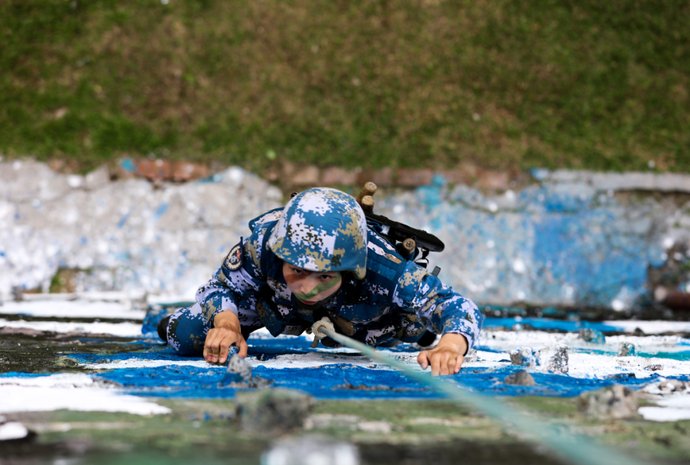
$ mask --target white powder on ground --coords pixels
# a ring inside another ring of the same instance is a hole
[[[124,302],[92,302],[84,300],[34,300],[23,302],[4,302],[0,307],[0,314],[9,315],[26,315],[34,317],[62,317],[67,318],[71,317],[109,319],[115,318],[143,320],[146,311],[131,308],[131,304]]]
[[[656,401],[657,406],[646,406],[638,409],[638,413],[646,420],[661,422],[666,421],[671,421],[690,420],[690,393],[676,393],[668,395]]]
[[[0,425],[0,441],[5,441],[10,440],[21,439],[27,437],[29,433],[28,429],[25,426],[18,422],[8,422]]]
[[[141,415],[166,414],[170,413],[170,409],[156,404],[144,398],[122,394],[116,389],[97,384],[90,376],[83,374],[58,374],[49,376],[27,377],[14,377],[0,378],[0,413],[36,411],[52,411],[64,409],[82,411],[123,412]]]
[[[105,334],[120,337],[141,337],[141,323],[105,323],[101,322],[95,323],[67,322],[39,321],[27,321],[21,320],[13,321],[0,319],[0,327],[13,328],[23,328],[41,331],[47,331],[61,333],[69,333],[74,332],[86,334]]]

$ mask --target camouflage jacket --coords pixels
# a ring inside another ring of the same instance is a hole
[[[424,268],[413,262],[403,259],[389,242],[370,228],[368,234],[366,275],[361,281],[349,273],[344,274],[341,288],[334,295],[314,306],[304,306],[291,293],[282,274],[282,262],[265,244],[283,209],[276,209],[259,216],[250,222],[251,235],[233,247],[211,280],[197,291],[196,298],[203,311],[203,316],[210,325],[217,312],[230,310],[237,314],[245,333],[265,326],[272,335],[285,334],[299,335],[324,315],[334,322],[337,331],[369,345],[385,345],[396,341],[415,342],[427,329],[437,334],[458,333],[466,336],[470,349],[477,339],[483,318],[475,304],[447,286]]]

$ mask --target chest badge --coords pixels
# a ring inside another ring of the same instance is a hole
[[[242,249],[241,242],[232,247],[232,248],[226,257],[224,261],[224,266],[230,270],[235,271],[241,268],[242,264]]]

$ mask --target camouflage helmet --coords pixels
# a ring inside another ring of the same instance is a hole
[[[339,190],[328,188],[312,188],[295,195],[284,207],[282,215],[274,227],[268,239],[268,247],[280,258],[291,265],[311,271],[325,272],[342,271],[352,271],[358,279],[362,279],[366,272],[367,244],[367,226],[363,210],[353,197]]]

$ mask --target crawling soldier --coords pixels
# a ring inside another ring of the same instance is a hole
[[[247,338],[252,331],[265,326],[273,336],[281,334],[299,335],[324,316],[330,319],[338,332],[372,346],[390,345],[400,341],[428,345],[434,341],[434,335],[442,336],[436,345],[420,352],[417,359],[423,370],[430,366],[434,375],[454,374],[459,371],[467,352],[477,338],[483,317],[474,303],[453,290],[413,261],[404,259],[388,241],[367,225],[363,210],[353,196],[331,188],[312,188],[296,195],[282,208],[269,211],[250,222],[251,235],[233,247],[211,280],[197,291],[195,304],[178,310],[159,324],[159,334],[181,355],[202,355],[209,363],[225,363],[230,346],[236,345],[242,358],[247,354]],[[336,344],[330,338],[320,341],[326,345]]]

